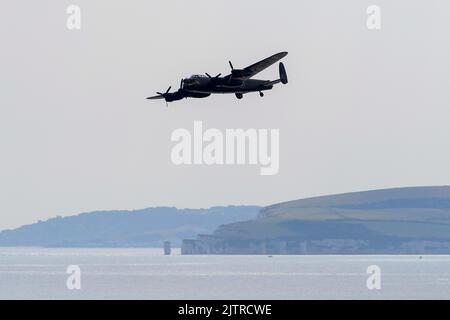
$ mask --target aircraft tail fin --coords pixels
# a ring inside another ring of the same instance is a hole
[[[283,84],[287,84],[288,82],[288,80],[286,70],[283,63],[281,61],[279,64],[279,72],[280,78],[276,80],[270,81],[268,81],[265,85],[269,86],[277,84],[281,82]]]
[[[286,84],[288,83],[288,80],[286,70],[283,63],[281,61],[279,64],[279,69],[280,79],[281,83]]]

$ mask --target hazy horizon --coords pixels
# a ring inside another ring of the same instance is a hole
[[[257,204],[225,204],[213,205],[205,207],[200,207],[194,208],[188,207],[166,206],[150,206],[139,208],[127,208],[105,209],[98,209],[86,211],[76,212],[70,214],[64,215],[59,215],[49,216],[42,219],[38,218],[37,220],[33,221],[29,221],[21,225],[16,226],[18,227],[33,224],[39,221],[43,221],[54,218],[59,217],[65,217],[76,216],[82,214],[89,214],[99,212],[129,211],[130,212],[139,211],[148,209],[163,208],[174,208],[178,210],[208,210],[217,207],[234,207],[232,206],[241,207],[259,207],[262,209],[268,206],[280,204],[298,200],[305,200],[324,197],[331,196],[345,195],[348,194],[359,193],[375,191],[382,191],[399,189],[420,188],[450,187],[450,185],[442,185],[440,186],[411,186],[399,187],[381,188],[366,190],[358,190],[345,192],[334,194],[313,195],[306,197],[300,197],[277,202],[262,206]],[[0,231],[10,229],[14,229],[15,227],[9,228],[0,229]]]

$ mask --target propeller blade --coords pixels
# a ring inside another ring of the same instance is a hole
[[[215,76],[215,78],[219,78],[221,75],[221,73],[219,73],[219,74]]]
[[[231,61],[229,61],[229,64],[232,70],[234,70],[234,68]]]
[[[209,77],[207,78],[212,78],[208,73],[204,73]]]
[[[164,99],[166,100],[166,104],[168,107],[167,103],[167,99],[166,99],[168,94],[169,94],[170,89],[171,91],[171,86],[169,86],[169,87],[166,91],[165,93],[157,92],[155,92],[159,95],[155,96],[145,98],[147,99],[152,99],[150,100],[159,99]],[[182,79],[180,86],[182,85],[183,81]]]

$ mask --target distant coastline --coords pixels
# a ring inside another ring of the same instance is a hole
[[[223,206],[204,209],[179,209],[172,207],[159,207],[130,211],[121,210],[113,211],[102,211],[90,212],[68,217],[57,217],[27,225],[11,230],[3,230],[0,234],[0,246],[21,246],[69,248],[85,247],[90,248],[129,248],[161,247],[164,241],[170,241],[173,247],[181,247],[182,239],[195,236],[200,233],[212,232],[220,225],[244,220],[255,219],[261,207],[253,206]]]
[[[450,254],[450,187],[446,186],[431,187],[417,187],[373,190],[295,200],[265,207],[251,206],[225,206],[206,209],[179,209],[171,207],[160,207],[131,211],[99,211],[67,217],[57,217],[18,228],[0,232],[0,246],[75,248],[161,248],[164,241],[170,241],[173,248],[181,247],[181,254],[396,254]]]
[[[182,254],[450,254],[450,186],[441,187],[421,187],[386,189],[311,198],[286,202],[263,208],[255,220],[230,224],[221,226],[212,234],[200,235],[195,239],[184,239],[182,247]]]

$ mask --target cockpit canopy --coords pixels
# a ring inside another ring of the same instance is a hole
[[[188,78],[186,78],[182,80],[182,82],[181,87],[185,89],[191,89],[196,86],[198,86],[208,81],[204,80],[209,78],[208,77],[203,75],[192,75]]]

